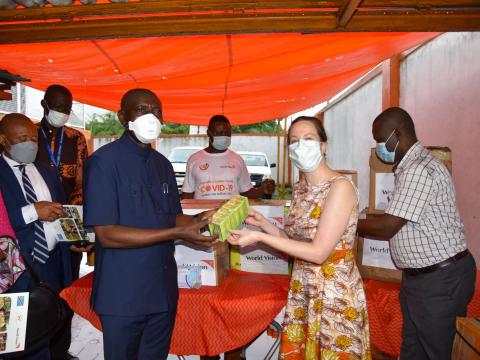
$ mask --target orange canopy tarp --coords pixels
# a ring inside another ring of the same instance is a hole
[[[335,33],[310,35],[294,34],[218,35],[105,40],[9,45],[0,45],[2,57],[0,68],[33,80],[28,85],[41,90],[54,83],[63,84],[71,90],[76,101],[117,111],[122,94],[129,89],[137,87],[149,88],[157,93],[164,105],[164,117],[166,121],[191,124],[205,125],[213,114],[224,113],[235,124],[244,124],[280,118],[320,103],[330,98],[385,59],[434,37],[438,33]]]

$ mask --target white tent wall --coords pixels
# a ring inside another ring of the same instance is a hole
[[[326,111],[324,115],[324,124],[328,139],[327,156],[328,163],[333,169],[354,170],[358,172],[358,187],[360,195],[360,210],[368,206],[369,186],[369,163],[370,149],[375,143],[371,135],[371,125],[376,115],[381,112],[382,100],[381,101],[382,87],[381,76],[377,76],[371,80],[366,84]]]
[[[480,161],[478,157],[480,153],[480,32],[467,32],[465,33],[446,33],[428,43],[409,56],[401,65],[400,94],[400,105],[408,111],[414,119],[418,138],[425,144],[447,146],[452,150],[453,176],[459,208],[465,227],[465,231],[470,249],[474,254],[480,268],[480,197],[478,193],[480,186]]]

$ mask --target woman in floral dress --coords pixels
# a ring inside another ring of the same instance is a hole
[[[356,188],[350,180],[329,168],[325,159],[327,137],[320,121],[312,117],[301,117],[292,122],[288,135],[290,158],[303,174],[302,179],[294,186],[292,203],[286,222],[284,231],[276,227],[260,214],[251,208],[247,223],[261,228],[263,232],[247,230],[233,230],[228,242],[244,247],[259,241],[295,257],[294,265],[286,309],[279,358],[287,360],[308,359],[362,359],[371,359],[366,299],[362,281],[353,257],[353,249],[358,217],[358,196]]]

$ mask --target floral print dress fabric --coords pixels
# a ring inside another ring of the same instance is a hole
[[[320,265],[297,259],[295,260],[286,309],[279,358],[283,360],[310,359],[340,360],[345,359],[371,359],[366,298],[363,283],[354,260],[353,250],[358,218],[358,202],[353,209],[346,229],[332,254]],[[322,211],[332,184],[341,179],[351,181],[343,176],[337,176],[324,183],[313,186],[301,181],[295,185],[291,207],[285,226],[285,230],[289,237],[296,240],[309,242],[313,240]]]

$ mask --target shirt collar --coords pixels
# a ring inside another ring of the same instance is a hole
[[[18,166],[23,165],[20,163],[10,158],[4,154],[1,155],[7,163],[11,168],[18,168]],[[26,166],[31,165],[33,164],[22,164],[25,165]]]
[[[423,147],[419,141],[416,142],[416,143],[411,146],[397,166],[395,172],[400,171],[406,167],[407,167],[410,162],[417,158],[419,154],[423,151]]]
[[[127,133],[127,131],[125,131],[119,140],[128,150],[142,157],[148,157],[152,150],[150,144],[145,148],[143,148],[132,139],[131,138]]]

